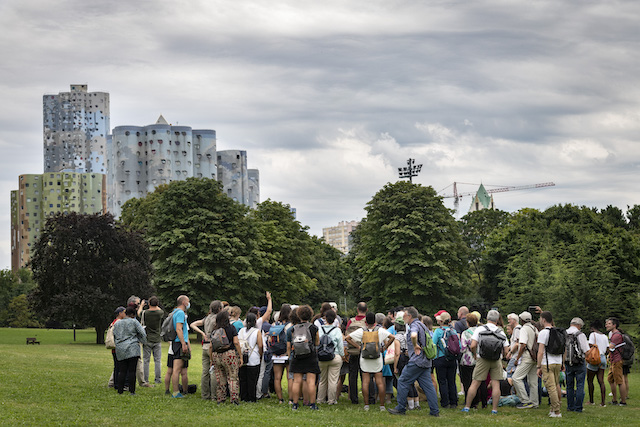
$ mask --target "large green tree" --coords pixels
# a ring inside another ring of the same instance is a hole
[[[152,261],[155,268],[155,286],[163,304],[173,304],[180,294],[188,294],[191,300],[192,310],[198,314],[205,314],[212,299],[227,299],[232,303],[244,306],[256,304],[264,293],[259,287],[259,276],[254,269],[254,258],[258,249],[257,243],[258,231],[254,223],[247,215],[249,209],[224,194],[219,181],[203,178],[189,178],[183,181],[176,181],[160,187],[143,199],[134,199],[124,204],[121,218],[123,222],[134,229],[144,232],[145,239],[149,242]]]
[[[366,205],[367,215],[358,228],[355,261],[362,279],[361,289],[371,297],[373,305],[378,309],[400,304],[414,305],[421,309],[434,310],[445,307],[453,310],[467,278],[467,250],[461,238],[459,227],[450,210],[446,208],[433,188],[407,182],[398,182],[385,185]]]
[[[61,213],[47,219],[40,237],[37,241],[31,263],[34,281],[38,284],[31,295],[32,303],[39,316],[60,321],[68,321],[78,325],[93,325],[97,332],[97,343],[104,343],[104,332],[112,319],[114,308],[124,304],[129,296],[133,294],[144,296],[153,292],[150,282],[152,272],[147,245],[139,234],[125,230],[116,223],[112,215],[90,215],[74,213]]]
[[[559,322],[566,325],[572,317],[579,316],[585,320],[602,319],[608,316],[616,316],[627,322],[633,322],[637,319],[638,295],[640,279],[640,239],[632,232],[621,211],[610,206],[600,212],[595,209],[570,205],[557,205],[542,212],[532,209],[523,209],[489,236],[482,264],[486,280],[485,297],[505,312],[511,311],[520,312],[530,305],[539,305],[552,311]]]
[[[13,316],[10,312],[10,304],[18,297],[22,295],[27,295],[36,285],[33,280],[31,270],[23,268],[14,273],[8,269],[0,270],[0,326],[10,326]],[[33,319],[34,315],[27,305],[27,316]]]

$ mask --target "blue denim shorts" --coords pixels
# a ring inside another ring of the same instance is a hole
[[[596,372],[600,369],[606,369],[607,362],[606,361],[606,357],[605,355],[601,355],[601,363],[598,365],[592,365],[588,363],[587,364],[587,368],[588,370]]]

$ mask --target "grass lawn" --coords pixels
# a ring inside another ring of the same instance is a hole
[[[499,416],[491,416],[488,409],[465,415],[458,410],[443,409],[440,418],[429,417],[427,409],[400,417],[373,410],[364,413],[361,405],[352,405],[344,394],[336,407],[322,406],[320,411],[313,412],[305,408],[293,413],[287,405],[278,405],[276,399],[264,400],[255,404],[223,405],[201,401],[199,392],[184,399],[172,399],[164,396],[164,387],[146,388],[138,387],[136,396],[120,395],[106,386],[112,367],[112,358],[109,350],[95,344],[95,332],[91,330],[79,330],[76,334],[77,341],[73,343],[73,330],[0,329],[0,358],[3,368],[0,377],[3,392],[0,398],[0,413],[5,424],[12,425],[125,425],[200,425],[221,424],[233,426],[246,425],[287,426],[291,425],[338,426],[359,425],[374,426],[393,425],[484,426],[503,425],[507,426],[558,425],[640,425],[640,381],[634,371],[630,376],[631,398],[627,408],[608,406],[604,408],[587,406],[582,414],[568,413],[563,402],[563,419],[549,419],[545,398],[539,410],[520,410],[513,408],[500,408]],[[201,365],[197,345],[193,344],[195,357],[189,369],[190,383],[200,385]],[[37,337],[41,345],[25,345],[26,337]],[[166,359],[166,343],[162,357]]]

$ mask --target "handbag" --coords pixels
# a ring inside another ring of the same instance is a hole
[[[107,330],[107,332],[105,342],[105,347],[108,349],[115,349],[115,340],[113,332],[113,326],[110,326]]]
[[[590,364],[595,366],[599,366],[601,362],[601,358],[598,346],[597,345],[593,345],[585,354],[585,360]]]
[[[391,345],[386,351],[384,358],[384,364],[387,365],[393,365],[395,361],[395,345]]]

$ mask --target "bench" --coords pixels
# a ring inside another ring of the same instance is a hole
[[[29,337],[27,338],[26,339],[26,345],[31,344],[35,345],[36,344],[40,345],[40,342],[36,340],[38,339],[34,337]]]

